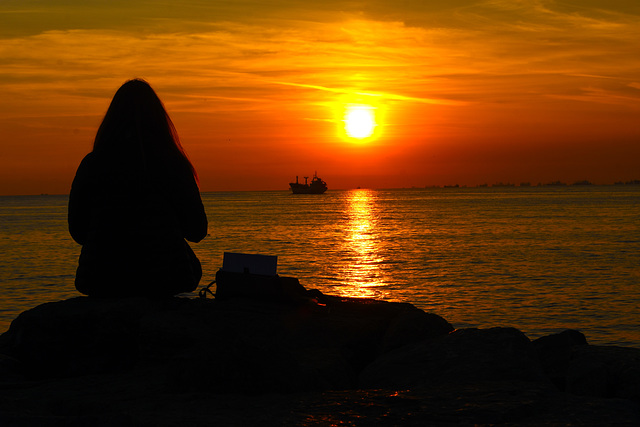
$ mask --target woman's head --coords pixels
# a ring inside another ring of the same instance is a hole
[[[175,128],[162,102],[148,83],[140,79],[134,79],[128,81],[121,86],[115,94],[96,135],[93,150],[98,153],[106,153],[117,156],[140,157],[144,169],[157,170],[172,166],[177,161],[186,165],[191,171],[197,181],[197,175],[181,145]]]

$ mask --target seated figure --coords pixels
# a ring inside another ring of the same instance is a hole
[[[169,296],[192,291],[197,287],[202,275],[200,262],[186,241],[199,242],[207,235],[208,223],[200,195],[197,174],[180,143],[177,133],[161,101],[149,84],[136,78],[125,83],[116,93],[97,132],[92,150],[80,163],[70,191],[68,214],[69,231],[74,240],[82,245],[75,281],[77,291],[90,296],[114,297],[131,296]]]

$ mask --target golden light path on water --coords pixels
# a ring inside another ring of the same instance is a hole
[[[344,296],[377,298],[381,297],[381,290],[386,284],[381,276],[379,266],[384,260],[381,254],[380,242],[376,228],[377,224],[377,218],[374,207],[375,198],[370,190],[361,189],[352,191],[348,195],[347,211],[348,221],[344,243],[346,252],[351,253],[350,262],[342,272],[345,282],[349,284],[343,287],[340,293]]]

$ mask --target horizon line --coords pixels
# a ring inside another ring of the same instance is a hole
[[[528,182],[523,182],[519,184],[510,183],[478,184],[474,185],[462,184],[427,185],[419,186],[414,185],[406,187],[369,187],[339,188],[329,189],[326,191],[348,191],[361,189],[364,190],[420,190],[441,189],[445,190],[458,189],[499,188],[538,188],[571,187],[609,187],[640,186],[640,179],[627,181],[616,181],[612,183],[606,183],[602,184],[590,182],[586,180],[572,183],[567,183],[559,181],[554,181],[547,183],[540,182],[536,184],[532,184]],[[200,194],[211,193],[228,193],[251,192],[290,192],[290,189],[279,189],[264,189],[260,190],[256,189],[236,190],[201,190]],[[69,193],[33,193],[31,194],[0,194],[0,197],[17,197],[62,196],[69,196]]]

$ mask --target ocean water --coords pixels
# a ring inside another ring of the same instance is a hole
[[[214,279],[225,251],[277,255],[279,275],[297,277],[304,286],[331,294],[408,302],[446,318],[455,328],[505,326],[517,327],[532,339],[569,328],[581,329],[591,344],[640,346],[640,186],[570,186],[562,187],[512,187],[329,191],[323,195],[293,195],[286,191],[203,193],[203,199],[210,223],[208,238],[191,246],[202,261],[204,274],[201,286]],[[42,303],[77,296],[73,283],[80,247],[68,236],[66,218],[67,196],[0,197],[0,333],[21,312]]]

